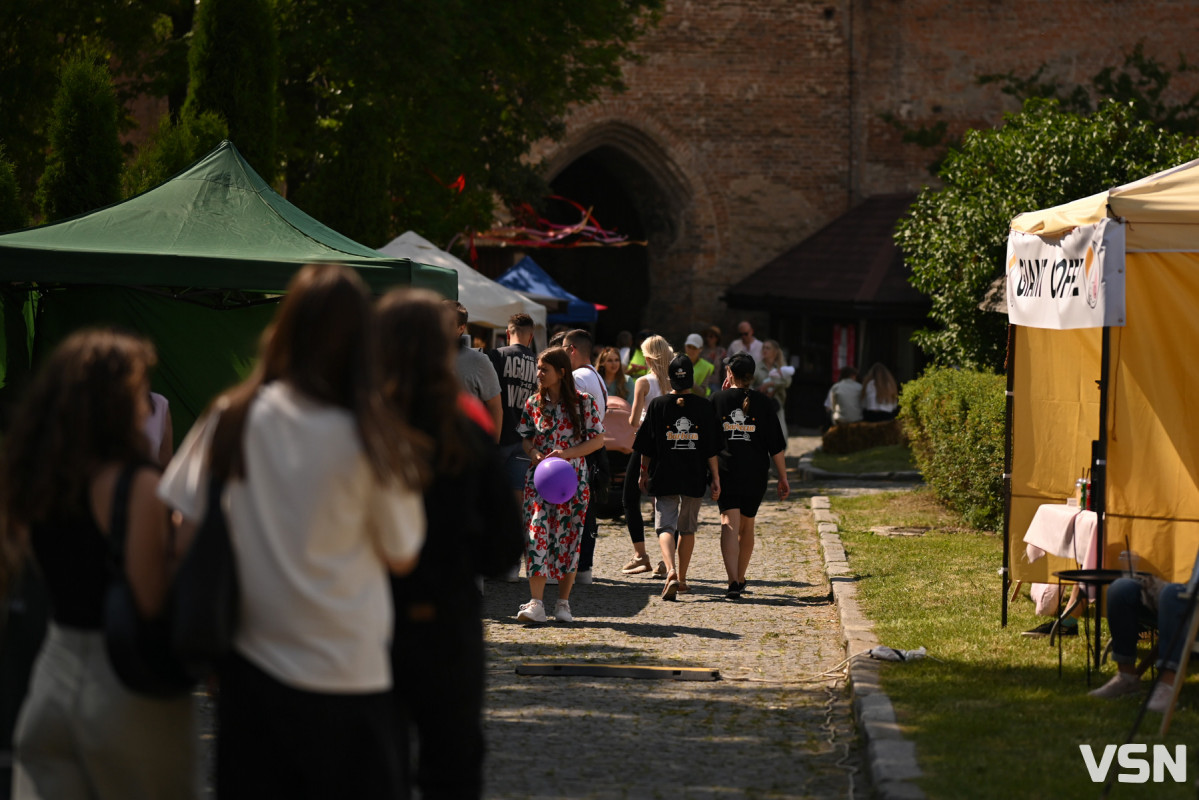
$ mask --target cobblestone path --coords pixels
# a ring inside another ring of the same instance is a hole
[[[527,583],[488,582],[484,599],[489,668],[485,727],[488,741],[487,797],[509,798],[865,798],[869,793],[845,684],[827,679],[811,680],[845,658],[838,619],[818,548],[818,539],[802,485],[785,504],[776,501],[773,485],[758,517],[757,542],[748,576],[750,593],[737,602],[725,599],[726,580],[719,549],[719,517],[715,504],[705,501],[688,581],[693,592],[669,603],[659,599],[662,581],[646,575],[623,576],[619,569],[633,554],[623,522],[601,521],[594,584],[576,587],[570,599],[576,622],[526,625],[514,620],[519,605],[528,599]],[[717,668],[722,679],[712,682],[621,678],[520,676],[514,673],[518,664],[544,662]],[[557,587],[546,587],[546,607],[552,613]],[[650,533],[649,551],[655,564],[659,557]]]

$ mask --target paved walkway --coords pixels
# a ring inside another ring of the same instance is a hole
[[[831,489],[793,484],[793,498],[779,504],[771,487],[758,518],[757,543],[748,576],[750,593],[737,602],[724,599],[726,581],[719,550],[719,518],[715,504],[705,503],[688,581],[694,592],[672,603],[659,599],[662,582],[646,575],[623,576],[618,569],[633,553],[623,523],[602,522],[596,550],[595,584],[576,587],[571,599],[576,622],[528,626],[514,620],[519,605],[528,599],[527,582],[486,584],[485,619],[490,671],[485,725],[489,747],[487,797],[523,798],[866,798],[869,788],[845,682],[816,677],[845,659],[839,622],[819,550],[819,539],[807,501],[811,495],[875,491],[886,486],[843,485]],[[721,681],[703,682],[617,678],[516,676],[517,665],[541,662],[705,667],[720,670]],[[557,587],[546,588],[547,607],[552,611]]]

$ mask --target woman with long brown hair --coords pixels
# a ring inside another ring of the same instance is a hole
[[[383,398],[425,438],[421,443],[433,477],[423,496],[428,532],[416,570],[391,579],[396,616],[392,660],[399,757],[406,776],[410,772],[409,727],[414,727],[417,738],[415,780],[424,798],[477,798],[482,794],[484,658],[480,595],[474,577],[502,575],[519,557],[525,544],[520,509],[504,476],[503,461],[489,431],[474,420],[492,424],[484,404],[460,387],[453,360],[457,350],[454,321],[439,296],[424,290],[394,290],[378,304],[383,370]]]
[[[861,393],[863,421],[876,422],[894,419],[898,412],[898,385],[892,373],[880,362],[876,362],[867,371],[861,381],[863,387]]]
[[[618,397],[627,401],[632,401],[634,381],[632,377],[626,374],[619,352],[615,347],[607,347],[602,349],[595,361],[595,366],[601,377],[605,382],[607,392],[610,397]]]
[[[538,391],[528,398],[518,429],[523,438],[522,446],[531,459],[523,499],[524,514],[528,532],[526,567],[532,599],[520,608],[516,619],[527,622],[543,622],[547,620],[543,599],[547,577],[559,580],[559,595],[554,616],[558,621],[573,622],[569,600],[578,566],[581,538],[590,496],[585,456],[603,447],[603,428],[595,401],[587,394],[576,390],[569,356],[563,347],[553,347],[541,352],[537,362]],[[534,480],[537,466],[549,456],[569,460],[578,476],[577,489],[572,497],[557,505],[539,496]]]
[[[390,641],[394,628],[387,569],[403,574],[413,569],[425,535],[420,476],[411,437],[382,402],[378,378],[376,318],[365,285],[353,270],[339,265],[309,265],[298,272],[262,340],[260,361],[251,376],[219,399],[191,431],[164,475],[159,494],[192,524],[203,518],[209,473],[225,480],[224,507],[237,563],[240,615],[232,655],[220,670],[221,689],[217,710],[216,786],[218,797],[391,798],[400,790],[391,699]]]
[[[163,607],[172,565],[171,534],[167,509],[155,495],[159,479],[142,427],[150,415],[148,374],[157,360],[152,346],[143,339],[107,330],[87,330],[72,335],[56,348],[25,396],[5,442],[2,480],[5,551],[20,559],[31,549],[51,599],[52,617],[15,733],[15,798],[169,798],[198,796],[193,700],[188,693],[167,700],[136,695],[119,682],[107,657],[103,630],[106,591],[110,581],[110,527],[124,516],[125,570],[138,611],[146,619],[156,619]]]

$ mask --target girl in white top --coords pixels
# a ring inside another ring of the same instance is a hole
[[[649,401],[662,394],[662,386],[669,386],[667,372],[674,355],[668,342],[662,336],[654,335],[644,340],[641,346],[648,372],[636,379],[628,423],[634,429],[638,428],[645,417]],[[626,519],[626,523],[635,552],[634,558],[621,569],[626,575],[648,572],[653,569],[645,549],[644,534],[644,521],[641,511],[641,495],[639,487],[639,467],[637,458],[630,458],[623,486],[622,500]],[[665,563],[659,563],[657,572],[661,572],[660,577],[665,577]]]
[[[224,503],[237,563],[241,608],[234,655],[222,669],[218,709],[217,794],[221,797],[395,797],[399,791],[389,693],[391,686],[389,650],[394,618],[386,569],[404,574],[414,566],[424,538],[423,504],[405,429],[382,407],[376,382],[374,314],[365,286],[351,269],[334,265],[307,266],[296,275],[265,339],[259,365],[251,377],[220,399],[188,435],[163,478],[159,494],[192,524],[203,518],[208,471],[226,480]]]

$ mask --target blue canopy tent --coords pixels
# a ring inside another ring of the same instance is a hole
[[[599,306],[582,300],[564,289],[548,274],[529,257],[527,255],[497,279],[497,283],[539,301],[548,300],[565,301],[565,310],[547,314],[547,324],[592,324],[597,321]]]

